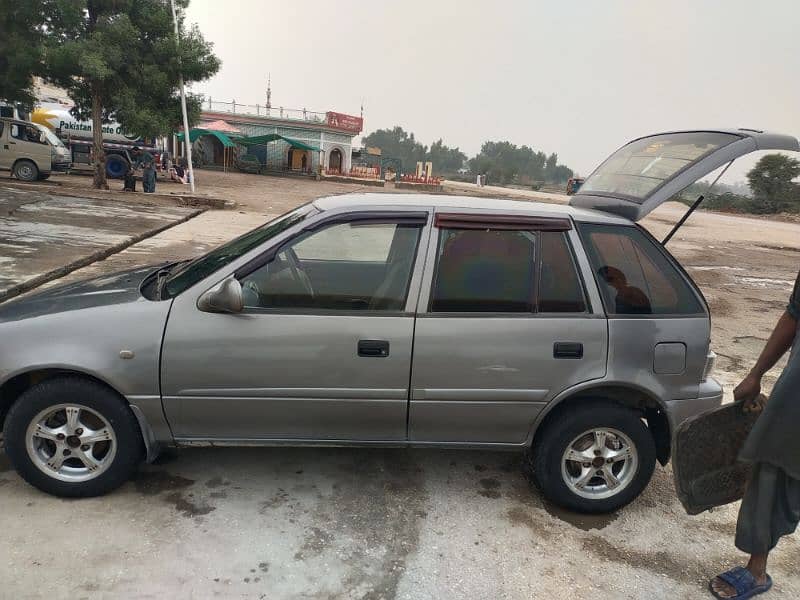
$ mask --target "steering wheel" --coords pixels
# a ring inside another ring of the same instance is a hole
[[[301,285],[311,298],[313,298],[315,294],[308,275],[304,271],[294,249],[290,247],[286,249],[287,262],[296,281]]]

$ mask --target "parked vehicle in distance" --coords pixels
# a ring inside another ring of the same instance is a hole
[[[143,458],[154,459],[161,445],[330,445],[463,447],[525,452],[532,464],[535,481],[551,501],[585,513],[611,511],[633,500],[646,486],[657,462],[669,461],[671,434],[685,418],[720,404],[723,390],[712,377],[709,309],[699,289],[664,247],[634,223],[698,178],[739,155],[759,149],[800,150],[796,138],[747,130],[673,132],[635,140],[620,149],[590,176],[570,206],[436,195],[353,194],[315,200],[193,260],[139,269],[55,288],[0,307],[0,341],[13,351],[0,354],[0,409],[7,455],[21,476],[38,488],[63,497],[103,494],[127,481]]]
[[[71,106],[57,103],[43,103],[35,108],[31,114],[30,119],[63,141],[75,171],[91,172],[94,168],[92,160],[93,136],[93,123],[89,121],[81,121],[71,115]],[[118,122],[104,123],[102,128],[103,146],[106,157],[106,173],[109,178],[123,179],[133,161],[130,152],[136,145],[154,155],[159,166],[161,162],[161,152],[156,146],[155,139],[148,139],[126,132]]]
[[[256,174],[261,174],[262,170],[262,166],[257,156],[250,154],[243,154],[236,159],[236,166],[239,171]]]
[[[34,181],[48,178],[53,171],[68,171],[71,165],[69,152],[62,142],[50,131],[34,123],[13,118],[0,118],[0,171],[10,171],[18,179],[25,181]]]

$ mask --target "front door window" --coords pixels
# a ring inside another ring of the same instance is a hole
[[[400,311],[404,309],[421,230],[421,226],[391,223],[340,223],[304,235],[289,242],[280,249],[273,260],[241,279],[246,309],[310,309],[342,311]]]

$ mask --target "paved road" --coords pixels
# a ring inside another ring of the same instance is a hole
[[[142,196],[120,197],[113,201],[66,197],[0,184],[0,300],[12,293],[16,288],[46,274],[127,244],[160,229],[197,214],[197,210],[147,202]]]

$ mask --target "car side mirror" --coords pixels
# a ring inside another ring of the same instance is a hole
[[[223,281],[213,288],[203,293],[198,300],[198,309],[205,312],[224,313],[238,313],[242,311],[244,306],[242,288],[240,283],[234,276]]]

